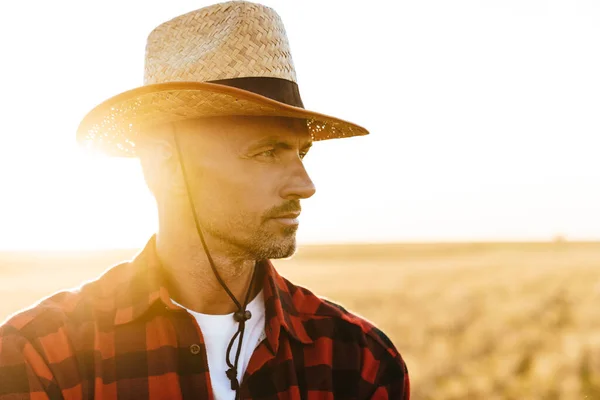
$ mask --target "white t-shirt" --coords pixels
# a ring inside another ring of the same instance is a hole
[[[229,368],[226,362],[226,354],[228,345],[238,328],[238,324],[233,318],[233,313],[224,315],[217,315],[203,314],[186,309],[196,320],[200,327],[205,343],[207,354],[211,383],[215,400],[233,400],[235,396],[235,391],[231,389],[231,382],[225,373]],[[240,385],[252,354],[258,345],[266,336],[264,331],[265,323],[265,316],[264,297],[262,291],[248,304],[247,309],[251,312],[252,316],[246,323],[238,365],[237,378]],[[239,337],[237,337],[230,353],[230,362],[234,364]],[[177,305],[184,307],[173,301]]]

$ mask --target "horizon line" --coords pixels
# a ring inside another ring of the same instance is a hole
[[[600,244],[600,238],[586,239],[570,239],[562,237],[563,238],[537,239],[520,239],[516,238],[512,239],[486,240],[487,239],[471,240],[401,240],[379,241],[342,241],[320,242],[311,242],[299,243],[297,247],[300,248],[332,247],[357,246],[385,246],[404,245],[417,246],[422,245],[426,246],[447,245],[521,245],[544,244]],[[90,253],[106,251],[140,251],[145,245],[145,243],[140,246],[112,247],[83,247],[79,248],[75,247],[71,248],[67,247],[49,248],[40,247],[36,248],[25,248],[21,247],[7,248],[0,247],[0,253]]]

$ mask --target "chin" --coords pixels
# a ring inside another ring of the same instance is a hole
[[[287,235],[282,238],[268,238],[271,240],[261,240],[255,244],[253,253],[255,254],[256,259],[282,259],[291,257],[295,254],[297,246],[295,234],[291,235]]]
[[[295,254],[297,246],[295,236],[294,238],[288,239],[280,242],[275,245],[270,247],[267,251],[269,255],[268,259],[282,259],[291,257]]]
[[[279,248],[280,251],[272,256],[271,259],[283,259],[292,257],[295,253],[297,248],[296,243],[294,239],[293,243],[288,246],[284,248]]]

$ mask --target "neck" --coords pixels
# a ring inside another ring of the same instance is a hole
[[[157,255],[165,271],[167,287],[171,298],[183,306],[194,311],[207,314],[229,314],[238,310],[237,306],[218,281],[208,259],[197,233],[185,235],[175,235],[159,231],[156,238],[156,247]],[[243,259],[234,257],[227,254],[226,250],[214,243],[207,237],[207,246],[216,268],[222,280],[237,300],[243,306],[251,281],[256,260]],[[261,288],[262,278],[257,270],[252,291],[248,298],[249,302],[257,295]]]

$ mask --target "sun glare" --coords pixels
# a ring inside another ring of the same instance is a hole
[[[4,226],[10,226],[12,230],[0,229],[0,249],[21,250],[76,250],[110,248],[131,248],[141,246],[156,228],[154,202],[144,183],[140,169],[135,160],[115,160],[78,152],[61,151],[56,149],[51,157],[36,154],[35,163],[27,163],[28,168],[17,169],[11,176],[12,183],[20,189],[4,198],[0,214]],[[39,164],[53,162],[53,168],[49,171],[40,170]]]
[[[277,9],[286,25],[305,105],[310,109],[348,119],[371,130],[371,136],[317,143],[306,160],[318,194],[305,203],[298,237],[300,242],[519,240],[547,240],[559,235],[571,239],[596,239],[600,237],[600,159],[597,155],[600,101],[600,52],[588,50],[598,48],[598,6],[590,2],[400,2],[394,12],[366,16],[364,7],[343,6],[344,18],[329,19],[341,11],[336,2],[321,2],[322,12],[313,14],[311,3],[269,0],[264,3]],[[140,246],[156,228],[155,205],[144,184],[137,161],[91,157],[74,146],[76,125],[91,108],[111,96],[141,85],[146,34],[159,22],[211,2],[154,3],[143,16],[138,13],[142,3],[108,0],[100,7],[73,4],[74,18],[40,2],[35,16],[25,12],[28,2],[10,2],[14,15],[28,14],[31,35],[20,35],[18,41],[7,41],[7,52],[19,55],[19,63],[3,63],[2,76],[12,77],[4,83],[3,141],[0,150],[0,249],[72,249]],[[3,38],[22,31],[21,19],[9,19],[0,28]],[[43,77],[36,68],[41,60],[60,60],[46,63]],[[32,83],[32,76],[39,76],[34,95]],[[305,20],[320,28],[307,30]]]

